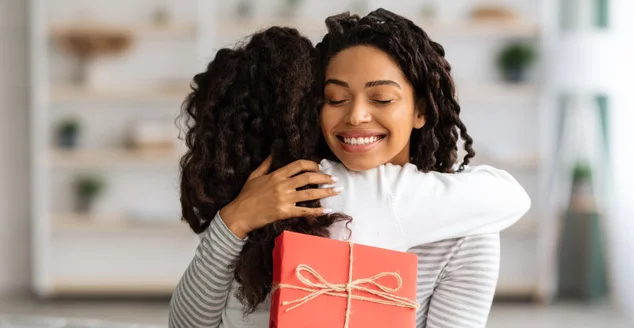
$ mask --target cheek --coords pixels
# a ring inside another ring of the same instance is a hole
[[[382,125],[383,125],[394,134],[409,134],[413,127],[413,123],[414,113],[412,108],[408,106],[399,106],[395,107],[388,111],[378,111],[379,114]]]
[[[328,108],[323,108],[320,114],[320,123],[323,131],[325,132],[329,132],[336,126],[338,121],[337,112],[333,110]]]

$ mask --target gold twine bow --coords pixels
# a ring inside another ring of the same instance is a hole
[[[417,309],[420,305],[407,298],[394,295],[402,286],[403,282],[399,274],[394,272],[386,272],[380,273],[372,277],[352,280],[353,258],[353,243],[350,242],[350,260],[348,276],[348,283],[334,284],[324,279],[316,270],[305,264],[298,265],[296,269],[296,276],[301,281],[304,286],[299,286],[287,284],[277,284],[273,290],[285,288],[299,290],[309,292],[306,296],[290,301],[283,301],[282,306],[295,304],[284,311],[288,312],[322,295],[334,296],[347,298],[346,313],[344,328],[348,328],[350,315],[351,300],[361,300],[381,304],[407,308]],[[389,276],[396,278],[397,285],[394,289],[376,282],[380,279]],[[353,290],[362,291],[375,296],[371,297],[352,294]],[[304,275],[305,272],[313,276],[318,282],[313,282]],[[373,286],[379,289],[368,288]]]

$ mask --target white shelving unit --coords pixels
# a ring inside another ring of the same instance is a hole
[[[119,135],[120,127],[133,121],[163,119],[172,121],[189,91],[189,79],[204,66],[210,53],[208,23],[198,19],[210,16],[210,3],[203,0],[186,0],[192,8],[189,18],[176,17],[165,26],[156,26],[131,16],[153,8],[140,8],[149,4],[123,4],[122,8],[130,8],[127,23],[113,15],[77,22],[56,17],[56,6],[86,8],[83,1],[30,0],[31,50],[31,114],[32,166],[33,290],[41,297],[76,295],[103,296],[169,296],[192,257],[199,240],[178,217],[177,167],[182,151],[181,147],[147,149],[129,148]],[[71,58],[56,48],[56,40],[67,31],[78,26],[84,31],[106,29],[123,31],[134,37],[133,49],[115,59],[123,61],[151,61],[166,53],[156,53],[155,49],[177,50],[173,57],[180,60],[173,65],[169,57],[161,63],[146,66],[146,71],[114,73],[150,80],[144,73],[177,67],[146,85],[137,83],[101,85],[76,84],[63,76],[58,68],[68,64],[62,58]],[[87,172],[106,176],[107,188],[113,191],[103,197],[108,205],[86,213],[76,212],[68,194],[73,177]],[[53,129],[59,120],[66,116],[77,117],[87,127],[82,131],[87,143],[71,149],[62,149],[55,145]],[[180,76],[172,76],[184,67],[197,67]],[[177,66],[181,62],[194,64]]]
[[[526,83],[518,85],[513,85],[496,82],[485,82],[481,83],[462,81],[456,81],[457,95],[460,101],[490,105],[493,101],[494,104],[515,104],[519,103],[530,104],[537,104],[539,100],[541,89],[539,86],[533,83]]]
[[[97,148],[95,149],[63,150],[52,150],[50,156],[51,160],[50,163],[51,167],[60,168],[99,168],[132,165],[148,165],[152,164],[170,166],[175,166],[182,154],[172,149],[142,150],[138,150],[122,148]]]
[[[143,25],[125,24],[127,25],[115,24],[101,24],[89,23],[80,25],[86,30],[108,30],[115,29],[127,32],[140,37],[165,38],[196,38],[198,25],[194,24],[171,24],[164,26],[154,26],[150,24]],[[53,23],[48,27],[49,35],[53,38],[58,37],[71,29],[76,27],[76,24],[57,23]]]
[[[132,102],[141,103],[164,103],[169,102],[178,104],[183,101],[189,91],[188,84],[177,84],[153,87],[137,88],[92,88],[84,85],[60,84],[51,86],[50,91],[51,101],[55,103],[90,102],[117,102],[128,103]]]
[[[71,213],[59,213],[51,215],[51,224],[52,230],[55,234],[64,233],[83,233],[136,232],[140,233],[145,232],[159,233],[159,232],[171,234],[176,233],[192,234],[186,229],[182,229],[186,224],[167,220],[166,218],[150,219],[145,219],[141,220],[127,217],[123,214],[115,214],[117,213],[92,215],[86,214]]]

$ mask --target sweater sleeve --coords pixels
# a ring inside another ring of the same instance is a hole
[[[198,327],[215,328],[219,327],[229,294],[233,278],[233,271],[231,267],[234,261],[238,256],[245,242],[234,235],[224,223],[217,213],[210,225],[203,235],[194,257],[178,284],[170,301],[169,328],[179,328],[184,327],[191,328]]]
[[[425,327],[424,322],[427,328],[484,328],[487,322],[497,283],[498,278],[500,254],[500,244],[499,233],[464,238],[459,248],[448,263],[441,276],[431,298],[426,319],[416,326]]]
[[[414,165],[406,165],[393,174],[386,174],[387,178],[391,175],[394,180],[384,183],[392,185],[392,208],[395,216],[400,222],[408,247],[451,238],[500,232],[518,221],[530,209],[531,201],[525,190],[508,172],[485,165],[466,168],[463,172],[456,173],[420,172]],[[395,169],[394,165],[386,169]]]

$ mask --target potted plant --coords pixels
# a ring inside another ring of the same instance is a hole
[[[532,47],[528,45],[518,44],[513,44],[504,48],[501,52],[498,58],[498,62],[499,66],[502,71],[505,80],[509,82],[515,83],[523,81],[525,78],[526,69],[533,63],[535,55]]]
[[[426,4],[421,7],[421,15],[423,19],[427,21],[435,19],[437,14],[437,9],[434,4],[429,3],[431,4]]]
[[[586,181],[590,181],[592,177],[592,171],[590,165],[584,161],[579,161],[574,165],[573,172],[573,181],[577,182]]]
[[[584,161],[579,161],[575,163],[572,172],[572,180],[571,197],[569,206],[569,210],[576,212],[580,212],[584,213],[588,212],[592,212],[596,210],[594,202],[594,197],[592,185],[592,169],[588,163]]]
[[[281,13],[282,17],[287,18],[292,18],[297,15],[297,13],[302,4],[303,0],[287,0],[285,1],[285,5],[283,8]]]
[[[240,0],[237,5],[236,10],[237,17],[242,19],[246,18],[250,18],[252,15],[254,10],[252,0]]]
[[[58,131],[58,142],[60,147],[65,148],[72,148],[77,147],[80,130],[80,124],[78,120],[74,119],[66,119],[59,124]]]
[[[167,26],[170,22],[170,13],[169,9],[165,6],[158,6],[153,12],[151,17],[153,22],[155,26],[159,27],[163,27]]]
[[[94,201],[102,192],[105,186],[105,182],[99,177],[93,176],[85,176],[77,178],[75,182],[75,191],[77,198],[77,208],[79,212],[89,212],[92,208]]]
[[[351,13],[357,14],[362,16],[368,13],[368,5],[367,1],[363,0],[357,0],[353,2],[352,2],[350,6],[351,8]]]

